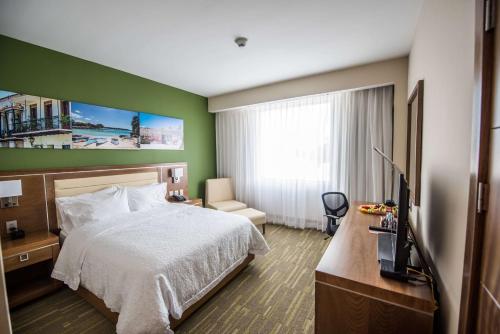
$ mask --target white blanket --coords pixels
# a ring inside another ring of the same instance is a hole
[[[269,248],[264,238],[252,223],[245,217],[219,211],[181,204],[164,204],[146,212],[134,212],[117,216],[111,220],[90,223],[74,230],[67,236],[51,276],[64,282],[75,291],[80,284],[102,299],[108,308],[120,314],[116,328],[118,334],[139,333],[173,333],[169,328],[169,314],[178,320],[187,308],[200,299],[245,259],[248,253],[266,254]]]

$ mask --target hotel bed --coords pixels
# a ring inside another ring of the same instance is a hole
[[[89,223],[83,220],[68,231],[59,223],[65,220],[65,213],[58,210],[57,216],[58,224],[63,228],[61,238],[64,242],[52,274],[53,278],[63,281],[72,289],[78,291],[106,315],[118,314],[116,329],[118,334],[139,333],[172,333],[172,328],[198,307],[210,296],[248,264],[255,254],[264,254],[270,249],[260,232],[247,218],[229,213],[182,204],[167,203],[164,198],[161,202],[145,201],[146,207],[135,211],[125,212],[115,202],[101,201],[96,208],[98,212]],[[56,201],[100,190],[112,184],[122,191],[127,186],[145,185],[156,177],[151,176],[146,180],[129,180],[130,175],[123,180],[115,177],[71,179],[55,181],[55,195]],[[79,207],[75,216],[86,217],[81,211]],[[137,179],[139,174],[134,174],[133,178]]]

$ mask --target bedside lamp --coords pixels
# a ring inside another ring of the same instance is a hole
[[[18,201],[18,196],[22,196],[22,184],[21,180],[11,180],[7,181],[0,181],[0,208],[7,208],[19,206]]]
[[[172,174],[173,182],[178,184],[183,176],[183,168],[175,168],[173,169],[172,170]]]

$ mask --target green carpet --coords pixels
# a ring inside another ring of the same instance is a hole
[[[314,333],[314,270],[329,241],[324,241],[324,234],[311,230],[298,230],[276,225],[266,225],[266,238],[271,248],[271,252],[264,256],[257,256],[255,260],[227,286],[219,292],[177,329],[177,333]],[[14,310],[11,314],[12,325],[15,333],[114,333],[114,326],[90,305],[69,289],[65,288],[60,291]]]

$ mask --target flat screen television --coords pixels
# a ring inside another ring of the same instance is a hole
[[[380,272],[382,276],[405,281],[407,276],[406,272],[410,251],[410,246],[408,242],[408,221],[409,199],[409,192],[408,185],[402,172],[395,170],[397,181],[397,198],[398,212],[396,233],[381,233],[378,235],[379,239],[379,247],[390,248],[389,258],[380,258]]]

